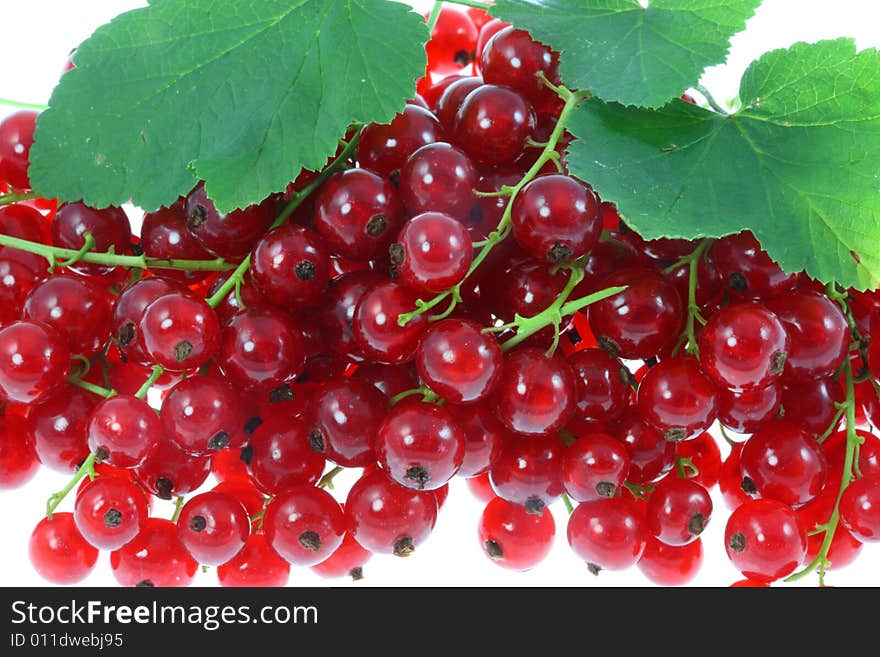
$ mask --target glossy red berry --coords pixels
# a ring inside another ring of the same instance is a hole
[[[616,358],[601,349],[594,348],[579,350],[567,358],[575,374],[576,390],[576,401],[575,420],[586,423],[612,421],[620,417],[628,405],[632,390],[631,386],[632,376],[629,370]]]
[[[349,532],[346,532],[341,543],[332,554],[323,561],[312,566],[311,570],[326,578],[349,576],[355,581],[363,578],[363,567],[372,556],[371,552],[362,547]]]
[[[146,256],[153,258],[199,260],[211,260],[214,256],[199,243],[187,228],[187,217],[184,202],[181,200],[168,207],[163,207],[153,212],[145,213],[141,224],[139,244]],[[157,267],[151,267],[150,271],[156,275],[189,285],[205,279],[211,272],[205,271],[176,269]]]
[[[149,357],[145,352],[140,338],[139,323],[147,306],[161,296],[175,291],[182,292],[182,286],[164,278],[153,277],[140,279],[123,289],[113,305],[111,324],[111,338],[125,360],[143,364],[149,364]]]
[[[748,390],[765,387],[780,378],[784,370],[790,343],[784,327],[776,315],[760,304],[749,302],[729,304],[711,316],[700,334],[699,343],[700,360],[704,373],[719,386],[735,390]]]
[[[403,215],[396,188],[388,181],[366,169],[356,168],[332,175],[322,186],[315,199],[315,227],[332,253],[356,260],[371,260],[384,255],[398,233],[403,223]]]
[[[51,225],[52,243],[56,246],[78,251],[84,246],[86,233],[92,234],[95,245],[91,250],[97,252],[107,252],[111,250],[120,255],[128,253],[132,243],[131,225],[125,212],[121,208],[112,206],[102,209],[95,209],[78,202],[62,204],[56,212]],[[89,276],[104,276],[112,273],[115,268],[91,263],[79,262],[68,267],[73,271]]]
[[[160,416],[166,437],[184,451],[198,456],[227,448],[236,450],[244,445],[236,442],[237,432],[243,421],[240,396],[234,387],[225,380],[211,376],[195,376],[180,381],[169,390],[162,404]]]
[[[301,372],[305,364],[306,356],[303,338],[290,319],[280,311],[267,308],[249,308],[235,314],[222,329],[217,357],[219,367],[232,384],[245,389],[266,392],[295,379]]]
[[[500,346],[492,335],[482,333],[482,327],[474,322],[458,319],[446,319],[432,325],[424,334],[419,344],[415,362],[420,377],[432,390],[452,404],[472,404],[489,397],[502,375],[503,356]]]
[[[426,47],[428,58],[428,71],[440,75],[453,73],[470,64],[474,61],[474,54],[478,34],[478,30],[468,14],[464,10],[450,6],[444,6],[441,10]]]
[[[134,468],[141,464],[152,450],[157,447],[162,437],[162,426],[158,416],[145,400],[129,395],[117,395],[101,402],[94,408],[88,425],[89,449],[96,454],[99,461],[105,461],[111,465],[121,468]]]
[[[676,442],[693,438],[707,430],[715,422],[718,403],[718,393],[715,385],[703,375],[698,361],[690,357],[676,357],[663,360],[657,365],[650,369],[639,385],[637,402],[640,413],[645,420],[664,433],[664,438]]]
[[[636,565],[639,571],[649,580],[655,584],[667,587],[684,585],[692,581],[698,574],[703,563],[703,547],[701,538],[682,546],[669,546],[651,535],[647,541],[645,549]]]
[[[427,315],[423,313],[414,316],[403,326],[398,322],[400,315],[414,311],[419,294],[396,282],[385,282],[372,287],[364,293],[357,305],[352,322],[354,336],[363,353],[368,359],[397,366],[413,360],[420,339],[428,324]]]
[[[89,454],[88,439],[88,427],[92,412],[100,398],[77,387],[66,384],[59,393],[42,402],[32,405],[28,414],[29,425],[33,432],[33,444],[42,464],[54,470],[67,474],[73,473]]]
[[[765,299],[792,289],[797,281],[797,274],[787,274],[768,256],[752,233],[746,231],[719,239],[712,246],[709,253],[713,263],[724,281],[728,290],[737,298],[754,300]]]
[[[261,490],[271,495],[279,493],[286,489],[299,484],[316,484],[321,476],[325,465],[325,457],[310,438],[310,431],[306,422],[301,419],[287,417],[279,412],[269,417],[255,430],[243,454],[252,478]]]
[[[161,499],[170,500],[176,496],[183,496],[201,487],[211,473],[211,456],[196,456],[183,451],[164,436],[159,443],[139,466],[134,469],[135,478],[147,491]]]
[[[844,491],[840,499],[840,517],[844,527],[850,531],[853,536],[864,543],[871,543],[880,541],[880,477],[875,475],[868,477],[862,477],[850,483]]]
[[[148,504],[144,491],[129,478],[123,476],[101,475],[89,483],[77,494],[73,514],[76,525],[85,540],[100,550],[116,550],[135,538],[148,516]]]
[[[468,272],[473,256],[469,235],[464,225],[450,215],[439,212],[426,212],[416,216],[406,224],[390,250],[391,263],[401,283],[421,294],[439,293],[454,286],[463,280]]]
[[[343,467],[364,467],[376,461],[373,449],[373,442],[380,426],[388,411],[388,401],[380,391],[368,383],[352,377],[334,378],[321,386],[310,405],[309,413],[310,441],[321,449],[326,458]]]
[[[243,549],[227,563],[218,566],[217,575],[220,585],[226,587],[281,587],[286,585],[289,579],[290,569],[290,564],[281,558],[268,544],[264,535],[260,534],[252,534],[248,539]]]
[[[21,110],[11,114],[0,121],[0,180],[5,182],[14,189],[21,190],[30,190],[30,183],[28,175],[29,161],[29,152],[32,145],[35,126],[39,113],[31,110]]]
[[[34,440],[27,421],[21,417],[10,414],[0,416],[0,491],[18,488],[22,486],[34,477],[39,469],[40,463],[34,448]]]
[[[138,324],[138,332],[144,351],[153,363],[160,365],[167,371],[176,372],[198,369],[214,356],[220,341],[220,324],[215,312],[203,299],[180,292],[171,292],[156,299],[147,306]]]
[[[518,242],[535,258],[555,264],[567,262],[585,255],[597,244],[602,228],[598,197],[590,187],[571,177],[559,174],[551,174],[536,178],[524,186],[514,200],[511,217],[513,233]]]
[[[72,513],[55,513],[51,518],[44,518],[37,524],[30,537],[28,545],[29,559],[36,572],[44,579],[53,584],[60,585],[74,584],[83,580],[94,570],[98,556],[98,550],[86,541],[78,530]]]
[[[524,506],[529,513],[539,514],[563,492],[563,474],[562,465],[563,445],[557,436],[535,436],[509,435],[503,443],[500,453],[489,469],[489,476],[492,488],[497,496],[516,504]]]
[[[457,473],[463,461],[465,445],[464,433],[444,407],[412,398],[405,398],[392,408],[378,429],[374,445],[378,462],[392,480],[401,485],[419,490],[434,490],[444,485]]]
[[[845,402],[845,392],[837,377],[825,377],[814,379],[793,379],[783,385],[781,400],[781,413],[813,436],[822,436],[834,422],[838,410],[837,405]]]
[[[456,116],[453,132],[456,145],[463,149],[477,165],[492,166],[511,161],[523,152],[527,139],[535,128],[536,120],[534,109],[520,93],[508,87],[486,84],[470,92],[460,106]]]
[[[643,515],[633,500],[627,497],[613,497],[579,503],[569,518],[567,529],[568,542],[575,554],[586,563],[591,573],[597,574],[602,570],[623,570],[636,564],[643,553],[649,535]]]
[[[318,319],[327,347],[334,353],[339,354],[352,361],[363,362],[364,356],[354,337],[352,323],[356,306],[365,291],[372,286],[385,280],[381,273],[369,270],[346,273],[330,280],[327,289],[322,298],[322,303],[318,310]]]
[[[409,157],[400,172],[399,185],[402,202],[408,214],[412,216],[427,212],[444,213],[456,218],[462,217],[468,212],[474,201],[473,191],[477,181],[477,173],[469,157],[460,149],[447,143],[439,142],[421,147]]]
[[[32,404],[48,398],[60,391],[65,384],[71,368],[70,351],[62,335],[50,326],[37,321],[18,321],[0,329],[0,399],[11,403]]]
[[[101,350],[108,340],[111,324],[112,298],[103,288],[87,279],[66,275],[58,275],[46,279],[31,290],[24,303],[22,319],[40,321],[55,328],[65,339],[72,354],[78,354],[91,358]]]
[[[779,412],[782,398],[782,386],[778,381],[762,387],[741,391],[732,391],[725,389],[719,389],[718,396],[718,420],[726,428],[737,433],[751,434],[768,421],[777,416]]]
[[[347,529],[362,547],[374,553],[408,556],[430,536],[437,518],[437,501],[433,491],[418,491],[395,483],[380,469],[364,473],[350,489],[344,506]]]
[[[119,584],[128,587],[179,587],[188,586],[193,582],[199,564],[193,559],[179,540],[177,526],[168,520],[161,518],[149,518],[133,541],[110,553],[110,563],[111,571]]]
[[[803,377],[814,378],[830,376],[839,370],[845,359],[851,339],[849,326],[838,304],[822,294],[807,290],[798,290],[779,295],[765,301],[766,308],[774,312],[783,325],[790,341],[785,368],[787,377],[794,379]]]
[[[548,357],[543,350],[536,348],[524,348],[507,355],[495,394],[496,406],[499,418],[511,430],[521,434],[533,436],[548,435],[563,427],[574,413],[576,396],[574,372],[568,363],[559,355]]]
[[[592,433],[579,438],[563,452],[562,468],[564,489],[571,499],[578,502],[583,502],[613,497],[620,494],[629,472],[630,458],[625,446],[613,437],[603,433]]]
[[[657,480],[673,468],[676,456],[676,443],[665,439],[663,433],[646,422],[636,408],[625,412],[623,416],[609,427],[612,435],[624,444],[630,457],[629,481],[635,483],[647,483]]]
[[[629,268],[612,273],[601,281],[600,287],[627,286],[626,290],[591,305],[588,314],[591,329],[601,347],[613,355],[630,359],[645,359],[653,357],[678,338],[683,321],[684,311],[682,301],[675,287],[655,271],[641,268]]]
[[[259,241],[251,257],[250,274],[263,296],[271,303],[290,311],[314,305],[320,300],[327,287],[331,273],[329,253],[319,235],[310,229],[294,224],[287,224],[271,231]]]
[[[766,423],[761,427],[744,443],[740,457],[740,465],[743,478],[742,486],[746,493],[766,499],[774,499],[794,508],[800,507],[817,497],[823,489],[827,474],[827,462],[820,444],[790,420],[784,419]]]
[[[189,498],[182,508],[177,523],[178,537],[183,545],[195,560],[204,565],[220,565],[228,562],[242,550],[250,534],[251,522],[247,511],[241,502],[230,495],[214,491],[209,491]]]
[[[465,449],[462,464],[457,474],[462,477],[472,477],[487,472],[498,456],[508,431],[497,418],[490,400],[470,405],[447,404],[446,408],[463,433]]]
[[[293,565],[312,566],[326,560],[341,544],[345,531],[345,520],[339,503],[327,492],[314,486],[300,485],[286,490],[272,501],[267,508],[263,528],[268,544],[283,558]]]
[[[794,511],[788,506],[776,500],[751,500],[737,507],[728,518],[724,536],[726,552],[733,565],[746,577],[757,581],[770,582],[786,577],[794,572],[804,559],[807,546],[805,533]]]
[[[454,78],[443,89],[436,102],[436,115],[445,130],[450,134],[454,128],[455,118],[461,104],[469,93],[483,84],[483,79],[479,76],[449,76]]]
[[[218,257],[236,261],[241,259],[251,251],[276,217],[276,205],[274,197],[270,197],[261,203],[227,213],[220,212],[207,194],[204,185],[200,184],[187,195],[185,202],[186,224],[193,237],[201,244],[204,249]]]
[[[553,545],[556,529],[552,513],[534,514],[528,513],[523,506],[514,504],[496,497],[486,505],[479,520],[478,535],[484,553],[493,563],[509,570],[522,571],[531,569],[547,557]]]
[[[436,116],[428,110],[413,104],[409,104],[388,124],[369,123],[361,131],[357,147],[357,158],[360,166],[386,179],[396,179],[408,158],[417,150],[426,145],[445,139],[445,132]]]
[[[558,54],[553,52],[550,48],[533,40],[527,31],[506,27],[497,32],[485,45],[481,54],[481,71],[487,83],[507,85],[519,91],[537,106],[554,106],[553,92],[537,77],[540,72],[551,83],[558,83]]]
[[[691,479],[667,478],[660,482],[650,494],[647,505],[646,516],[649,532],[666,545],[680,546],[690,543],[699,537],[711,519],[713,504],[709,493],[703,485]]]

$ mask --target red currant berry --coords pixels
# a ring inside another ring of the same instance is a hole
[[[494,410],[490,401],[465,406],[449,404],[446,408],[464,434],[465,446],[463,462],[457,474],[463,477],[472,477],[487,472],[499,455],[507,430],[494,414]]]
[[[33,143],[35,126],[39,113],[31,110],[20,110],[4,118],[0,123],[0,180],[9,184],[14,190],[30,190],[30,183],[28,175],[30,149]],[[473,41],[477,41],[475,32]]]
[[[116,550],[134,539],[140,531],[148,516],[148,503],[144,492],[131,479],[124,476],[102,475],[88,483],[78,492],[73,515],[77,528],[88,543],[101,550]]]
[[[582,256],[592,249],[598,242],[602,227],[598,198],[590,187],[569,176],[553,174],[541,176],[526,184],[514,199],[511,217],[514,237],[533,257],[555,264],[563,263]]]
[[[670,546],[652,536],[647,541],[645,549],[637,564],[638,570],[652,582],[660,586],[681,586],[690,582],[696,577],[703,563],[703,548],[701,539],[697,539],[683,546]]]
[[[337,501],[328,492],[313,486],[301,485],[289,489],[274,499],[266,509],[263,531],[269,544],[275,551],[292,565],[313,566],[329,558],[342,542],[345,531],[345,521],[342,509]]]
[[[469,157],[460,149],[447,143],[440,142],[424,146],[415,151],[406,162],[400,173],[399,185],[401,197],[406,210],[410,216],[428,212],[442,213],[462,218],[468,212],[474,201],[473,191],[477,181],[477,174]]]
[[[189,586],[193,581],[199,565],[189,554],[179,539],[176,525],[168,520],[160,518],[149,518],[133,541],[110,553],[110,564],[112,572],[119,585],[129,587],[178,587]]]
[[[793,288],[797,280],[797,274],[786,274],[763,250],[754,235],[747,231],[735,235],[731,235],[718,240],[711,246],[710,255],[713,263],[732,294],[738,298],[756,300],[769,298]]]
[[[425,333],[420,342],[415,361],[419,376],[432,390],[452,404],[472,404],[488,397],[501,377],[503,361],[502,351],[494,337],[483,333],[479,324],[470,321],[457,319],[446,319],[431,326]]]
[[[612,497],[620,494],[629,472],[630,458],[625,446],[620,442],[607,434],[593,433],[579,438],[563,452],[562,468],[564,489],[571,499],[578,502],[584,502]]]
[[[228,587],[284,587],[289,581],[290,565],[278,555],[268,544],[264,535],[260,534],[252,534],[243,549],[227,563],[218,566],[217,571],[218,580],[221,586]]]
[[[415,217],[406,224],[398,237],[398,241],[390,247],[391,263],[402,283],[416,292],[430,294],[440,292],[459,284],[467,274],[473,258],[470,239],[466,228],[462,223],[448,215],[438,212],[426,212]]]
[[[33,321],[18,321],[0,329],[0,399],[11,403],[31,404],[47,399],[61,390],[71,370],[70,351],[62,335],[49,325]]]
[[[483,84],[483,79],[478,76],[449,76],[453,78],[445,85],[436,102],[436,115],[442,125],[447,132],[451,133],[454,128],[455,117],[461,104],[469,93]]]
[[[88,437],[88,426],[93,410],[99,401],[97,397],[77,387],[66,385],[59,394],[30,407],[28,421],[33,431],[34,447],[41,463],[54,470],[67,474],[73,472],[89,456]]]
[[[588,314],[591,330],[597,339],[599,346],[613,355],[630,359],[647,359],[661,353],[666,346],[676,341],[683,323],[684,311],[682,301],[675,287],[655,271],[642,268],[630,268],[615,272],[602,280],[600,287],[627,286],[626,290],[591,305]]]
[[[302,371],[306,361],[305,345],[301,334],[294,326],[290,319],[279,311],[264,307],[246,309],[235,314],[223,328],[221,332],[217,360],[221,370],[232,384],[245,389],[266,392],[295,379]]]
[[[271,231],[260,240],[251,257],[250,272],[261,293],[270,303],[288,310],[311,306],[321,299],[330,278],[330,256],[320,237],[309,229],[293,224],[287,224]]]
[[[533,108],[520,93],[507,87],[486,84],[470,92],[461,104],[457,113],[453,132],[456,144],[467,153],[475,164],[483,166],[492,166],[512,161],[524,150],[527,139],[535,129],[536,119]]]
[[[563,493],[562,457],[563,445],[556,436],[537,437],[509,435],[504,442],[500,453],[489,469],[489,475],[492,488],[496,495],[512,503],[524,506],[529,513],[541,514],[547,506]]]
[[[840,499],[840,517],[844,527],[851,532],[854,537],[863,542],[880,542],[880,477],[876,476],[862,477],[850,483],[844,491]]]
[[[405,108],[388,124],[371,123],[364,126],[359,137],[357,148],[357,157],[359,165],[383,178],[395,180],[408,158],[417,150],[426,145],[445,139],[445,132],[436,116],[428,110],[409,103]]]
[[[611,433],[625,446],[630,457],[630,467],[628,480],[634,483],[644,484],[658,479],[671,470],[675,463],[676,451],[676,443],[666,440],[661,432],[646,422],[636,408],[625,412],[623,416],[611,426]]]
[[[96,454],[99,461],[104,461],[116,467],[128,469],[136,467],[142,463],[150,452],[157,447],[162,437],[162,425],[155,411],[145,400],[129,395],[117,395],[99,403],[92,412],[88,430],[90,450]]]
[[[414,316],[402,327],[399,322],[400,315],[414,311],[419,294],[395,282],[385,282],[372,287],[365,292],[358,303],[352,321],[353,333],[363,353],[368,359],[392,365],[400,365],[413,360],[420,339],[428,324],[427,315],[423,313]]]
[[[260,489],[268,494],[273,495],[298,484],[316,484],[324,470],[325,458],[313,441],[308,426],[304,420],[288,417],[281,413],[276,413],[265,419],[253,433],[248,446],[243,452],[251,477]]]
[[[467,13],[460,9],[448,6],[444,6],[441,10],[426,47],[428,58],[428,71],[435,74],[442,75],[453,73],[470,64],[474,61],[478,30]]]
[[[676,442],[693,438],[707,430],[715,422],[718,403],[718,394],[715,385],[704,376],[696,359],[689,357],[677,357],[664,360],[649,370],[645,377],[639,385],[637,402],[640,413],[645,420],[664,433],[664,438]]]
[[[145,310],[148,305],[163,295],[177,291],[182,293],[183,289],[179,284],[160,277],[152,277],[139,280],[126,287],[117,298],[113,307],[111,325],[112,339],[124,359],[142,364],[148,364],[150,360],[144,349],[141,341],[138,327]]]
[[[160,415],[166,437],[184,451],[196,455],[219,451],[225,448],[238,449],[244,445],[232,443],[238,428],[243,422],[240,405],[242,400],[234,387],[225,380],[211,376],[197,376],[185,379],[174,385],[163,400]]]
[[[485,45],[481,54],[481,72],[488,83],[506,85],[516,89],[537,106],[551,108],[560,103],[555,93],[543,83],[538,74],[542,74],[550,82],[555,84],[559,82],[558,68],[559,56],[548,47],[533,40],[527,31],[506,27],[497,32]]]
[[[362,547],[350,533],[346,532],[341,543],[331,555],[323,561],[312,566],[311,570],[326,578],[349,576],[356,581],[363,578],[363,567],[372,556],[372,553]]]
[[[437,515],[437,502],[433,491],[420,491],[399,485],[390,479],[383,470],[366,471],[350,489],[344,506],[347,529],[363,548],[378,554],[391,554],[402,557],[408,556],[429,537],[435,524]]]
[[[364,467],[376,461],[372,443],[388,410],[388,402],[382,393],[369,383],[353,378],[346,377],[334,379],[322,384],[310,405],[310,428],[309,438],[329,460],[343,467]]]
[[[213,309],[202,299],[180,292],[171,292],[156,299],[146,307],[138,325],[138,331],[145,352],[153,363],[160,365],[168,371],[175,372],[198,369],[215,355],[220,339],[219,321]]]
[[[751,434],[768,421],[777,416],[779,411],[782,397],[782,387],[778,381],[763,387],[742,391],[732,391],[724,389],[719,389],[718,398],[718,419],[723,426],[732,431],[740,433]]]
[[[533,436],[548,435],[565,426],[575,410],[576,391],[574,374],[569,364],[557,354],[549,358],[543,350],[536,348],[525,348],[511,353],[505,358],[502,372],[495,394],[498,417],[511,430],[521,434]]]
[[[591,573],[597,574],[602,570],[623,570],[636,564],[643,553],[649,536],[643,515],[633,500],[626,497],[613,497],[579,503],[569,518],[567,529],[568,541],[575,554],[586,563]]]
[[[193,236],[187,228],[187,218],[184,202],[181,200],[168,207],[162,207],[155,211],[144,214],[140,231],[140,246],[146,256],[153,258],[199,260],[209,260],[213,257]],[[187,285],[206,279],[211,272],[152,267],[150,269],[155,275],[174,280]]]
[[[757,581],[770,582],[789,576],[803,562],[807,546],[806,536],[794,511],[788,506],[776,500],[750,500],[737,507],[729,517],[725,530],[725,547],[732,564],[746,577]]]
[[[91,250],[95,252],[107,252],[112,249],[116,254],[125,254],[129,252],[132,242],[131,226],[127,215],[121,208],[113,206],[99,210],[87,206],[82,203],[77,202],[65,204],[59,207],[53,219],[51,227],[52,241],[55,246],[78,251],[84,246],[86,233],[92,234],[95,245]],[[91,263],[79,262],[68,267],[73,271],[84,275],[97,276],[105,276],[112,273],[116,268]]]
[[[50,518],[44,518],[37,524],[30,537],[28,548],[30,562],[38,574],[52,584],[61,585],[75,584],[86,578],[93,570],[98,558],[98,550],[86,541],[78,530],[71,513],[56,513]]]
[[[660,482],[651,493],[647,503],[646,516],[649,532],[666,545],[680,546],[690,543],[698,538],[710,521],[713,508],[712,500],[706,488],[692,479],[667,478]]]
[[[143,463],[133,470],[137,481],[152,494],[164,500],[170,500],[175,496],[183,496],[199,488],[207,479],[211,471],[211,458],[207,456],[197,456],[186,453],[164,437],[159,443],[147,456]]]
[[[183,506],[177,523],[178,537],[185,548],[194,559],[204,565],[220,565],[228,562],[242,550],[250,534],[251,523],[246,509],[240,501],[225,493],[210,491],[192,497]]]
[[[531,569],[547,557],[552,547],[555,536],[555,523],[551,512],[538,515],[529,513],[520,505],[516,505],[496,497],[488,503],[482,513],[479,524],[478,535],[484,552],[492,562],[506,569],[517,571],[525,571]]]
[[[735,390],[747,390],[765,387],[781,377],[786,361],[790,343],[784,327],[776,315],[760,304],[747,302],[730,304],[712,315],[700,334],[699,343],[699,352],[704,373],[719,386]]]
[[[28,422],[23,417],[9,414],[0,416],[0,491],[18,488],[22,486],[32,479],[39,469],[40,463],[34,448],[34,442]]]
[[[261,203],[227,213],[220,212],[207,194],[204,185],[200,184],[187,195],[185,202],[186,224],[191,234],[206,251],[228,260],[238,261],[250,253],[276,217],[276,202],[272,196]]]
[[[628,405],[631,394],[632,374],[619,360],[599,348],[579,350],[567,358],[574,371],[576,384],[576,403],[575,420],[586,423],[612,421],[620,417]]]

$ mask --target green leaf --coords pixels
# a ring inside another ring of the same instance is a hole
[[[723,236],[750,228],[770,255],[788,272],[804,270],[815,279],[863,289],[875,287],[880,279],[880,52],[871,49],[856,53],[854,41],[842,39],[811,44],[799,43],[788,49],[769,52],[747,69],[740,85],[741,110],[729,117],[676,100],[660,110],[634,109],[592,101],[579,108],[570,128],[580,139],[571,145],[568,163],[573,174],[590,182],[604,199],[615,202],[626,222],[647,238]]]
[[[560,70],[564,83],[571,88],[584,89],[605,100],[646,107],[659,107],[697,83],[705,67],[725,62],[731,36],[741,30],[762,0],[651,0],[647,9],[636,0],[498,0],[490,13],[527,30],[537,39],[560,51]]]
[[[424,18],[405,5],[385,0],[152,0],[149,7],[125,13],[99,29],[76,50],[76,68],[64,75],[38,122],[30,172],[35,189],[44,196],[83,201],[99,207],[131,200],[148,210],[169,203],[191,190],[199,178],[205,180],[209,194],[223,211],[246,206],[281,190],[303,169],[321,169],[351,122],[389,122],[415,92],[415,81],[426,69]]]

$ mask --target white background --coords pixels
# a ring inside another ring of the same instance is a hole
[[[594,578],[570,551],[565,538],[565,511],[560,502],[552,506],[558,529],[553,551],[543,563],[527,573],[513,573],[494,566],[482,553],[475,533],[481,509],[462,480],[455,480],[432,537],[409,558],[375,557],[365,567],[366,578],[354,586],[652,586],[636,568],[620,572],[604,572]],[[0,38],[0,97],[46,104],[62,69],[69,50],[118,13],[147,4],[130,0],[1,0],[0,12],[3,28]],[[743,33],[734,37],[728,64],[707,71],[703,81],[719,100],[734,97],[740,76],[748,63],[767,50],[787,46],[796,41],[847,36],[856,38],[858,48],[880,47],[879,10],[873,0],[765,0]],[[0,586],[35,586],[47,584],[32,570],[27,557],[27,538],[44,511],[47,496],[65,484],[65,476],[44,469],[27,486],[14,491],[0,492]],[[715,514],[703,535],[705,561],[692,586],[726,586],[741,577],[724,554],[723,531],[728,511],[719,496],[715,498]],[[880,586],[880,545],[867,545],[853,566],[827,574],[825,583],[838,586]],[[307,569],[293,568],[289,585],[351,585],[348,579],[323,580]],[[102,555],[94,572],[83,584],[115,586],[107,553]],[[199,573],[195,585],[216,586],[214,571]],[[351,473],[344,473],[337,488],[340,498],[353,479]],[[171,516],[171,504],[158,502],[154,513]],[[801,583],[783,586],[816,586],[817,577],[809,577]],[[412,4],[424,12],[432,3],[418,0]],[[0,118],[15,110],[0,103]],[[70,510],[73,499],[67,499],[60,510]]]

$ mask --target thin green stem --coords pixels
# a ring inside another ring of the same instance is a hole
[[[340,466],[336,466],[323,476],[319,481],[317,485],[320,488],[327,488],[333,491],[333,480],[338,474],[344,470],[344,468]]]
[[[41,111],[48,109],[48,105],[12,100],[13,99],[0,98],[0,104],[23,109],[27,109]]]
[[[117,392],[109,388],[104,388],[83,380],[78,377],[73,376],[68,378],[68,383],[104,398],[109,398],[115,396]]]
[[[164,367],[157,365],[153,365],[151,373],[135,394],[134,396],[140,399],[144,399],[155,382],[161,377],[164,372]]]
[[[563,493],[561,497],[564,505],[568,514],[570,515],[574,512],[574,507],[570,499],[567,494]]]
[[[171,518],[171,522],[176,524],[178,522],[182,509],[184,505],[184,496],[177,496],[175,502],[175,509]]]
[[[59,261],[56,262],[57,266],[64,267],[69,267],[82,260],[82,258],[94,248],[96,244],[95,240],[91,232],[85,232],[83,236],[84,240],[83,246],[80,249],[75,255],[65,260]]]
[[[73,490],[87,474],[92,480],[96,475],[94,468],[96,460],[96,455],[92,452],[86,459],[79,468],[74,476],[63,489],[51,495],[47,500],[46,513],[46,517],[52,520],[54,512],[67,495]]]
[[[426,25],[429,35],[433,34],[433,31],[439,18],[440,13],[443,5],[443,0],[436,0],[429,16],[427,20]]]
[[[0,206],[6,205],[28,200],[36,199],[37,197],[36,193],[32,192],[25,193],[11,193],[0,195]]]
[[[695,320],[705,325],[705,320],[702,316],[699,306],[696,301],[696,293],[698,286],[698,275],[699,265],[705,253],[714,240],[710,239],[703,239],[691,253],[681,258],[671,266],[665,269],[663,273],[668,273],[682,266],[688,266],[688,291],[687,308],[688,312],[685,330],[682,338],[676,346],[674,354],[684,345],[686,352],[693,356],[699,357],[695,328]]]
[[[348,142],[342,152],[309,184],[302,190],[293,194],[290,201],[271,225],[270,230],[282,225],[293,212],[317,189],[332,175],[344,166],[346,162],[356,149],[359,133],[356,132],[354,137]],[[239,287],[250,266],[251,257],[249,253],[242,261],[218,290],[210,297],[206,299],[206,303],[213,308],[220,304],[232,290]]]
[[[717,102],[712,93],[703,85],[698,85],[696,88],[706,99],[710,106],[717,112],[723,115],[729,115],[730,111]]]
[[[447,299],[452,298],[451,304],[453,309],[460,298],[461,289],[467,279],[472,275],[488,256],[492,249],[503,241],[511,233],[511,218],[514,201],[522,188],[537,176],[546,163],[559,157],[555,149],[564,134],[567,122],[574,110],[587,96],[587,92],[573,92],[563,87],[559,87],[558,92],[565,102],[553,131],[547,141],[546,145],[536,161],[519,182],[509,189],[508,200],[498,225],[485,241],[475,256],[463,281],[457,285],[439,294],[427,301],[420,299],[416,302],[416,310],[398,315],[398,325],[404,326],[415,317],[435,307]]]
[[[841,418],[845,412],[847,407],[846,403],[839,404],[836,412],[832,420],[824,432],[817,438],[817,442],[821,444],[834,432],[839,424]]]
[[[584,297],[570,301],[566,299],[577,284],[572,284],[578,270],[574,270],[566,286],[551,306],[533,317],[526,318],[516,315],[514,325],[517,329],[517,333],[501,345],[502,351],[508,351],[547,326],[560,326],[562,318],[571,315],[596,302],[619,293],[626,289],[626,286],[618,286],[604,289]],[[581,278],[584,273],[581,269]]]
[[[846,443],[844,461],[839,489],[831,515],[828,520],[819,527],[824,531],[824,537],[816,556],[808,565],[801,570],[783,580],[787,582],[799,580],[818,569],[821,585],[824,581],[824,573],[829,565],[828,554],[840,520],[839,506],[841,497],[853,479],[854,466],[859,446],[862,440],[856,432],[855,399],[854,379],[850,361],[848,357],[844,362],[844,368],[846,397],[843,403],[845,409],[846,425]]]
[[[144,269],[157,267],[190,271],[225,271],[235,268],[235,264],[227,262],[221,258],[210,260],[195,260],[160,258],[152,258],[145,255],[135,256],[118,255],[113,253],[101,253],[93,252],[83,253],[79,250],[62,248],[22,239],[8,235],[0,234],[0,246],[7,246],[42,256],[49,262],[50,266],[61,261],[74,259],[78,261],[109,266]]]
[[[699,469],[693,461],[692,457],[677,457],[674,467],[679,478],[685,479],[692,478],[699,476]]]

